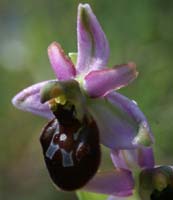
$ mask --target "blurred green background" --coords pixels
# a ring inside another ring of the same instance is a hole
[[[90,0],[86,1],[68,0],[0,0],[0,127],[0,199],[5,200],[54,200],[58,199],[75,200],[76,198],[73,193],[67,193],[59,192],[52,186],[45,168],[39,142],[39,136],[42,128],[47,120],[40,118],[29,113],[25,113],[14,108],[11,104],[11,98],[20,90],[34,83],[44,80],[55,78],[47,58],[47,46],[53,41],[58,41],[63,47],[66,52],[72,51],[76,51],[76,16],[77,6],[79,2],[86,2],[90,3],[105,32],[110,43],[111,52],[109,66],[116,64],[125,63],[129,61],[133,61],[137,63],[139,74],[139,78],[129,86],[120,90],[120,92],[137,101],[139,105],[146,115],[150,123],[156,139],[154,147],[157,164],[173,164],[173,67],[173,1],[153,0]],[[110,162],[108,153],[105,149],[105,157],[103,161],[103,168],[109,167]]]

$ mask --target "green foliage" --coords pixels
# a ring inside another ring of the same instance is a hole
[[[82,191],[78,191],[77,194],[79,200],[106,200],[108,196],[106,195],[99,194],[87,192]]]

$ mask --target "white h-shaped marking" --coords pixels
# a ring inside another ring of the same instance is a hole
[[[72,156],[72,151],[69,153],[67,152],[63,149],[61,149],[61,151],[63,158],[63,162],[62,163],[64,167],[69,167],[74,166],[74,164]]]
[[[53,136],[50,144],[46,152],[46,157],[50,158],[51,159],[52,159],[54,155],[59,148],[59,145],[58,144],[54,144],[53,140],[55,135],[59,134],[59,126],[57,122],[57,126],[55,132]]]

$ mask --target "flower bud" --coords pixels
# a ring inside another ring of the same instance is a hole
[[[150,169],[146,169],[141,172],[139,180],[139,193],[142,200],[172,200],[173,198],[173,171],[171,167],[167,166],[161,166],[159,167],[158,167]]]

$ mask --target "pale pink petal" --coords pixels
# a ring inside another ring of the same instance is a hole
[[[120,169],[116,169],[109,172],[101,172],[97,173],[93,179],[91,179],[83,189],[92,192],[106,194],[111,195],[120,196],[128,196],[132,194],[132,191],[134,187],[134,181],[131,172],[127,170]]]
[[[150,146],[153,142],[153,137],[148,123],[144,115],[140,109],[135,102],[122,95],[116,92],[112,92],[108,94],[103,98],[97,99],[91,99],[88,102],[88,108],[90,112],[95,120],[99,129],[100,135],[100,139],[101,143],[110,148],[118,150],[121,149],[133,149],[141,146]],[[142,134],[146,137],[141,137]]]
[[[85,73],[89,71],[98,69],[103,67],[106,66],[109,56],[109,47],[108,42],[104,33],[97,19],[89,5],[90,4],[79,4],[78,10],[77,29],[78,49],[77,69],[78,73]]]
[[[12,100],[13,105],[19,109],[20,109],[24,111],[32,112],[34,114],[39,115],[46,118],[51,119],[55,118],[54,117],[54,116],[50,110],[48,105],[47,103],[43,104],[40,101],[40,90],[43,86],[49,82],[50,81],[45,81],[33,85],[23,90],[16,95]]]
[[[127,170],[132,170],[135,168],[150,168],[154,167],[154,158],[153,151],[151,147],[138,147],[140,148],[129,150],[111,150],[111,157],[113,162],[116,167],[120,168],[129,169]]]

